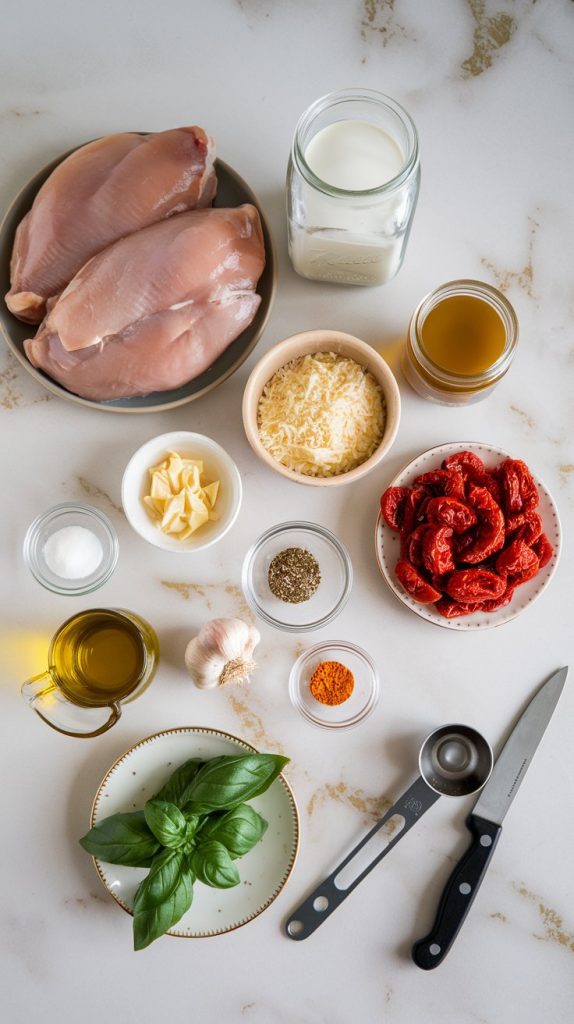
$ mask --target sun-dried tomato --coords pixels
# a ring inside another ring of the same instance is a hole
[[[491,612],[507,605],[511,600],[514,594],[515,589],[515,585],[509,585],[500,597],[483,602],[479,609],[486,612]]]
[[[520,512],[527,501],[533,507],[538,506],[539,498],[537,489],[529,469],[522,460],[506,459],[499,468],[500,482],[504,508],[507,514]]]
[[[462,603],[471,603],[478,604],[490,599],[495,599],[502,596],[506,588],[506,580],[497,574],[482,568],[461,569],[452,573],[447,584],[447,593],[453,599]]]
[[[455,534],[462,534],[477,522],[476,513],[466,504],[452,497],[443,496],[429,499],[426,510],[428,521],[450,527]]]
[[[442,470],[432,470],[418,475],[414,480],[414,486],[421,486],[429,489],[429,491],[435,494],[444,492],[445,483],[447,482],[448,476],[446,472]]]
[[[448,580],[450,573],[444,574],[436,574],[432,573],[430,577],[430,581],[433,587],[442,594],[446,594],[446,588]]]
[[[498,505],[501,506],[502,502],[502,498],[500,485],[497,476],[490,472],[487,472],[481,484],[486,487],[489,491]]]
[[[455,468],[459,470],[466,476],[471,471],[475,474],[480,474],[484,475],[486,471],[485,465],[479,456],[467,450],[463,450],[452,454],[445,458],[442,463],[443,469],[451,469]]]
[[[453,536],[453,550],[455,561],[460,562],[463,558],[464,552],[470,548],[475,543],[477,534],[477,528],[475,526],[463,534]]]
[[[517,536],[524,540],[527,545],[532,546],[542,533],[542,521],[538,513],[534,511],[527,510],[524,523],[517,532]]]
[[[462,603],[453,600],[444,595],[435,605],[435,609],[439,614],[448,619],[459,617],[471,614],[476,611],[481,609],[481,605]]]
[[[390,528],[396,531],[400,531],[403,522],[405,506],[407,499],[412,489],[408,487],[396,487],[392,486],[387,488],[381,497],[380,502],[381,512],[386,523]]]
[[[505,531],[507,536],[510,536],[523,526],[526,524],[526,515],[523,511],[507,516],[505,520]]]
[[[535,553],[530,549],[535,558],[526,566],[523,569],[520,573],[511,577],[511,582],[514,586],[518,586],[526,582],[536,576],[540,567],[538,558]]]
[[[449,470],[439,469],[424,473],[415,478],[414,485],[426,487],[434,496],[448,495],[460,499],[464,499],[464,479],[461,473],[457,470]]]
[[[381,498],[381,506],[386,523],[400,534],[400,558],[395,571],[397,578],[407,592],[422,604],[435,604],[438,612],[446,618],[471,614],[478,610],[490,612],[509,604],[517,586],[534,576],[540,567],[548,564],[553,554],[552,545],[542,530],[542,519],[538,512],[539,494],[529,469],[521,460],[507,459],[496,468],[488,469],[480,458],[470,451],[455,452],[443,461],[441,467],[416,476],[413,487],[390,487]]]
[[[430,527],[425,524],[419,526],[407,537],[401,537],[401,558],[405,558],[413,565],[419,567],[423,565],[423,556],[422,547],[423,537],[425,533]]]
[[[409,495],[407,496],[404,508],[403,520],[400,532],[405,537],[409,536],[414,529],[420,524],[424,514],[423,510],[428,496],[428,491],[424,488],[415,486],[410,491]]]
[[[424,578],[411,563],[405,559],[401,559],[397,563],[395,570],[396,577],[408,594],[421,604],[430,604],[436,602],[441,596],[440,592],[434,589]]]
[[[428,527],[422,539],[422,556],[424,566],[429,573],[441,576],[454,570],[455,564],[453,559],[452,544],[453,531],[450,527],[444,526]]]
[[[477,514],[479,523],[476,538],[473,543],[459,554],[459,560],[465,563],[474,564],[481,562],[503,547],[505,539],[505,524],[503,512],[488,490],[483,487],[472,487],[469,492],[469,502]]]
[[[553,556],[554,550],[552,545],[545,533],[542,533],[532,546],[539,559],[539,568],[546,566]]]
[[[526,573],[526,578],[530,578],[538,571],[539,560],[537,555],[522,538],[515,538],[498,556],[496,562],[497,572],[510,577],[514,580],[519,578],[523,579]]]

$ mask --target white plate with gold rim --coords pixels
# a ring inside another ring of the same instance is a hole
[[[534,578],[519,586],[509,604],[493,612],[477,612],[459,618],[447,619],[439,614],[432,605],[421,605],[405,592],[394,576],[394,568],[399,558],[400,536],[386,525],[379,510],[375,531],[375,552],[378,566],[387,584],[396,597],[419,616],[436,625],[462,632],[499,626],[515,618],[537,598],[548,585],[556,569],[561,552],[562,536],[557,507],[549,491],[529,466],[533,478],[539,492],[540,502],[537,510],[542,518],[543,528],[555,551],[549,562]],[[424,472],[440,468],[443,459],[452,453],[469,450],[481,458],[487,469],[493,468],[506,458],[520,458],[501,449],[483,443],[469,442],[454,442],[437,446],[426,451],[410,462],[390,482],[389,486],[412,486],[414,479]]]
[[[299,845],[299,822],[296,804],[291,789],[281,774],[265,793],[249,802],[268,821],[268,828],[259,843],[246,855],[237,861],[241,883],[229,890],[219,890],[195,882],[192,906],[179,923],[168,931],[168,935],[193,938],[219,935],[241,927],[264,911],[280,893],[291,874]],[[96,793],[91,816],[92,826],[114,813],[143,809],[144,803],[157,792],[176,768],[190,758],[209,759],[223,755],[257,752],[252,746],[226,732],[198,727],[179,727],[147,737],[126,751],[108,770]],[[148,870],[109,864],[94,857],[94,863],[104,886],[122,908],[131,914],[135,892]]]

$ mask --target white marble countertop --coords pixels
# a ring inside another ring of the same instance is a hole
[[[49,396],[2,350],[0,409],[3,436],[2,701],[4,795],[2,1004],[5,1021],[149,1022],[168,1019],[226,1024],[363,1024],[565,1022],[572,1019],[574,950],[572,678],[511,812],[483,888],[452,951],[439,970],[424,974],[409,959],[410,944],[429,926],[443,882],[468,841],[463,818],[474,802],[443,799],[309,942],[289,943],[279,928],[288,912],[415,775],[418,745],[430,729],[461,719],[483,731],[496,748],[531,694],[552,670],[572,660],[572,508],[574,499],[572,315],[572,69],[574,6],[569,0],[330,0],[246,0],[98,3],[22,0],[2,25],[1,206],[35,170],[59,153],[98,134],[201,123],[217,138],[219,154],[249,180],[269,214],[279,253],[279,294],[265,334],[246,365],[213,394],[169,414],[122,417],[87,411]],[[107,895],[76,839],[85,831],[94,791],[111,762],[141,736],[182,723],[221,727],[267,750],[285,750],[301,816],[301,849],[289,883],[267,912],[237,932],[203,941],[163,939],[141,954],[131,952],[130,921]],[[469,636],[434,628],[395,601],[378,574],[371,541],[379,494],[399,467],[424,448],[456,439],[487,441],[526,459],[556,496],[566,539],[556,578],[537,603],[502,628]],[[424,182],[405,265],[392,284],[368,291],[313,284],[294,275],[285,252],[284,175],[292,131],[302,110],[324,92],[357,84],[385,91],[407,106],[420,131]],[[246,377],[261,351],[292,332],[323,326],[347,330],[376,346],[399,375],[404,411],[397,441],[381,468],[354,487],[323,491],[285,482],[258,463],[243,435],[239,406]],[[211,615],[244,612],[238,584],[245,549],[265,527],[292,517],[314,520],[334,530],[350,548],[355,572],[354,592],[338,621],[318,634],[292,637],[263,626],[257,673],[248,689],[201,694],[181,670],[185,642]],[[22,703],[18,682],[42,667],[47,638],[69,613],[96,604],[130,607],[150,620],[159,632],[163,660],[157,680],[108,734],[91,741],[70,740],[48,729]],[[152,549],[131,532],[120,510],[120,478],[129,455],[148,437],[178,427],[208,433],[229,449],[244,475],[245,497],[241,518],[221,544],[189,561]],[[398,351],[409,315],[423,294],[447,279],[480,277],[504,289],[520,316],[521,339],[513,370],[487,402],[465,409],[441,409],[412,394],[398,371]],[[111,516],[120,538],[120,563],[112,580],[96,596],[73,601],[42,591],[22,564],[21,541],[32,517],[67,498],[88,500]],[[356,729],[333,734],[311,727],[290,706],[286,679],[297,649],[333,635],[365,646],[381,667],[382,697],[374,715]]]

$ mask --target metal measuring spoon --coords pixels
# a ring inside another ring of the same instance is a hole
[[[303,940],[313,933],[388,853],[440,796],[467,796],[481,789],[489,778],[493,765],[493,754],[490,746],[483,736],[471,727],[455,724],[444,726],[432,732],[425,740],[419,752],[419,764],[420,776],[331,873],[291,915],[285,925],[286,934],[293,940]],[[398,832],[389,842],[347,886],[336,885],[336,879],[380,829],[396,815],[405,820]]]

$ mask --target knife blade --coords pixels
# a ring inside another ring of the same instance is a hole
[[[512,731],[501,752],[490,777],[466,822],[472,837],[471,844],[458,863],[447,882],[441,897],[434,924],[428,935],[415,943],[412,949],[412,957],[417,966],[425,970],[433,969],[443,961],[451,947],[466,917],[483,879],[502,831],[502,822],[520,786],[555,709],[566,680],[568,668],[564,667],[556,672],[538,689]]]

